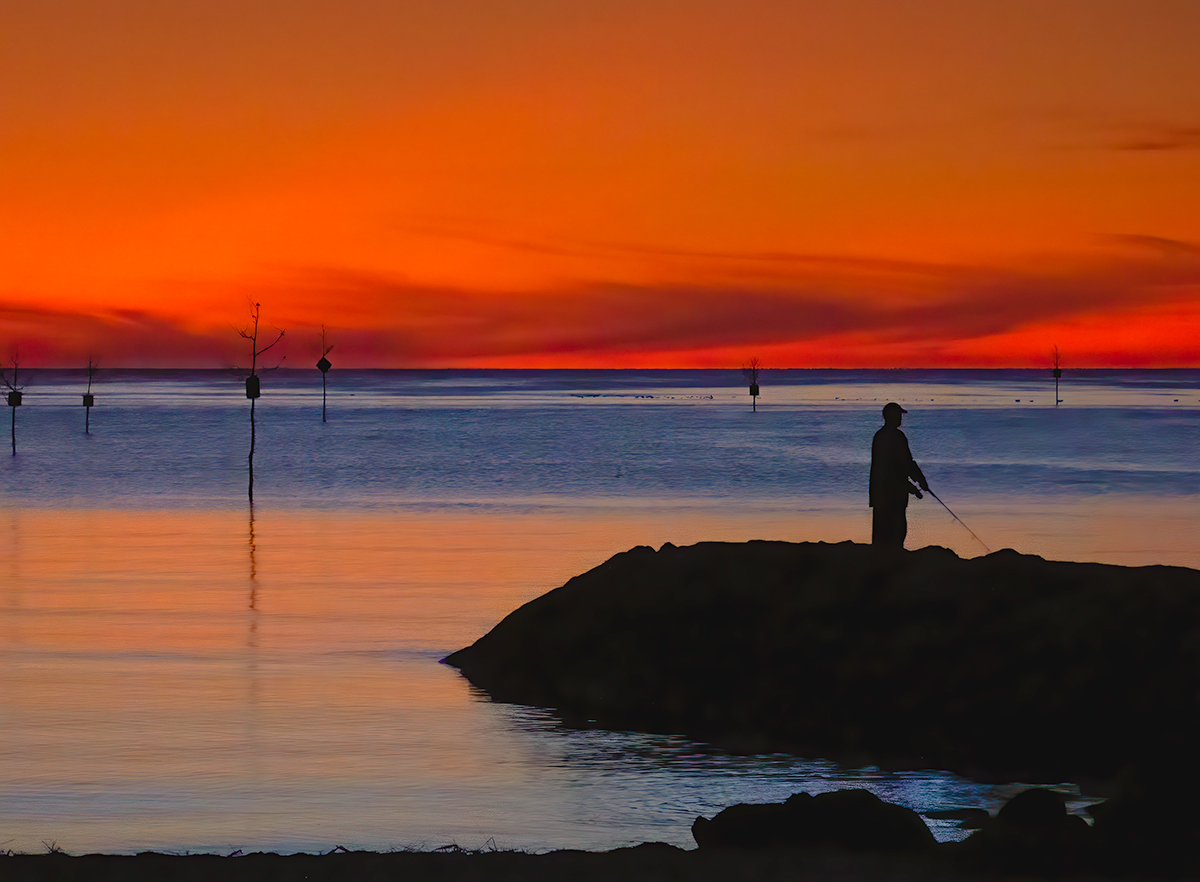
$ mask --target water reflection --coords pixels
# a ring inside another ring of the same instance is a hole
[[[873,766],[854,769],[826,759],[806,759],[787,754],[735,754],[678,736],[573,728],[562,724],[549,711],[504,704],[499,712],[528,740],[529,757],[537,757],[547,774],[563,775],[571,786],[621,804],[631,825],[654,831],[657,838],[691,848],[690,825],[697,815],[711,817],[723,808],[739,802],[759,803],[780,802],[796,792],[819,793],[847,788],[867,789],[884,800],[924,813],[950,809],[981,808],[994,815],[1002,805],[1028,785],[1020,783],[983,784],[940,770],[886,771]],[[954,820],[925,818],[939,842],[963,839],[972,831],[960,829]],[[1068,810],[1079,815],[1098,799],[1081,795],[1079,786],[1066,782],[1056,787],[1067,795]],[[594,782],[603,781],[603,795]]]
[[[439,658],[472,642],[513,609],[633,544],[758,539],[839,539],[869,524],[862,512],[756,505],[674,506],[626,501],[612,506],[399,509],[378,513],[247,509],[160,511],[9,508],[0,535],[0,608],[0,830],[13,850],[40,851],[43,838],[72,851],[199,850],[314,850],[486,844],[515,848],[607,848],[654,839],[690,846],[691,820],[739,801],[776,801],[796,791],[860,785],[915,808],[998,807],[1006,792],[937,773],[891,773],[781,756],[734,757],[676,738],[564,729],[542,712],[483,701]],[[1156,545],[1196,562],[1187,511],[1124,499],[1120,510],[1022,514],[1020,529],[1062,539],[1068,552],[1084,541],[1109,544],[1130,520],[1144,521]],[[1018,519],[986,508],[959,510],[976,528],[1000,532]],[[930,823],[948,838],[951,822]]]
[[[254,503],[250,501],[248,513],[249,590],[248,633],[246,643],[246,678],[247,698],[245,755],[252,768],[247,771],[252,772],[255,765],[254,761],[260,750],[257,712],[261,699],[261,689],[259,671],[258,630],[260,614],[258,608],[257,553]]]
[[[250,597],[249,607],[252,611],[256,608],[257,572],[254,506],[250,502],[249,509],[248,542],[249,546],[249,563]]]

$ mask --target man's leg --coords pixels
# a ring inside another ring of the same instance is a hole
[[[907,531],[906,512],[905,507],[897,507],[875,506],[873,510],[872,535],[872,544],[879,547],[903,549]]]

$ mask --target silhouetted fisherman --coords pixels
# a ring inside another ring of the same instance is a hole
[[[872,544],[880,547],[902,549],[907,533],[906,510],[910,493],[922,499],[920,490],[910,482],[910,478],[917,481],[921,489],[928,491],[928,485],[924,475],[912,456],[907,438],[900,428],[903,414],[908,412],[892,401],[883,407],[884,426],[876,432],[873,439],[869,491],[869,504],[873,509]]]

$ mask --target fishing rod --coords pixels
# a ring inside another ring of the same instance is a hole
[[[926,488],[925,492],[927,492],[945,508],[948,513],[966,529],[985,550],[989,555],[991,552],[989,547],[983,542],[933,491]]]

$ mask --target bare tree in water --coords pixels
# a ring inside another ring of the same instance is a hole
[[[94,377],[98,370],[98,361],[89,357],[87,368],[88,385],[86,393],[83,394],[83,404],[85,408],[85,434],[90,434],[90,410],[94,403],[94,397],[91,391],[92,384]]]
[[[750,393],[752,397],[752,410],[756,412],[756,400],[759,394],[759,376],[762,369],[761,363],[757,357],[752,357],[747,364],[743,366],[742,370],[745,381],[748,383]]]
[[[326,422],[326,380],[327,372],[333,366],[326,357],[334,347],[332,344],[326,345],[326,327],[322,323],[321,334],[321,357],[316,365],[322,374],[322,387],[323,391],[322,406],[322,420]]]
[[[253,502],[254,466],[253,462],[256,434],[255,411],[255,400],[260,396],[259,357],[275,346],[284,337],[284,331],[277,328],[277,334],[270,344],[259,348],[260,303],[253,303],[251,311],[251,323],[238,331],[239,335],[250,342],[251,360],[249,374],[246,379],[246,397],[251,400],[250,420],[251,424],[251,436],[248,460],[248,495],[251,506]],[[268,370],[279,366],[278,363]]]
[[[9,391],[7,397],[7,403],[10,407],[12,412],[12,455],[16,456],[15,416],[16,408],[22,404],[22,390],[26,384],[20,382],[20,363],[19,352],[15,350],[10,357],[11,368],[0,366],[0,380]]]

